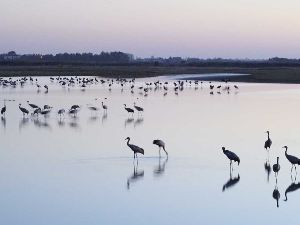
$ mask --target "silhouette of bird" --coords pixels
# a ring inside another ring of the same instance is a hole
[[[65,109],[59,109],[58,111],[58,115],[60,115],[60,116],[64,114],[65,113]]]
[[[105,113],[107,113],[107,109],[108,109],[107,105],[105,105],[102,101],[102,107]]]
[[[264,147],[267,151],[269,147],[269,150],[272,144],[272,139],[271,141],[269,133],[271,132],[267,131],[266,132],[268,136],[268,138],[265,142]]]
[[[128,113],[132,113],[133,116],[134,110],[132,108],[126,107],[126,104],[124,104],[125,111],[126,110]]]
[[[21,107],[21,104],[19,104],[19,108],[20,110],[23,114],[24,117],[26,113],[28,116],[29,112],[26,108]]]
[[[28,105],[33,109],[38,109],[40,107],[36,105],[31,103],[28,101],[27,100]]]
[[[153,144],[157,145],[159,148],[159,156],[161,156],[160,151],[162,147],[165,152],[168,157],[168,153],[165,149],[165,144],[162,140],[156,139],[157,140],[153,140]]]
[[[273,167],[273,173],[274,171],[276,178],[278,175],[278,173],[280,169],[279,161],[279,157],[277,157],[277,163],[273,165],[272,169]]]
[[[291,173],[294,166],[295,168],[296,171],[296,166],[297,164],[300,165],[300,159],[294,156],[287,154],[287,150],[288,148],[287,146],[283,146],[284,149],[285,147],[285,155],[288,160],[292,165],[291,171]]]
[[[6,109],[5,99],[4,101],[4,107],[2,107],[1,111],[1,115],[4,115],[5,117]]]
[[[134,158],[137,158],[137,153],[143,154],[144,156],[144,149],[139,147],[139,146],[134,145],[129,143],[130,139],[130,137],[128,137],[124,140],[127,140],[127,145],[134,153]]]
[[[238,162],[238,166],[240,163],[240,158],[233,152],[225,149],[225,147],[222,147],[223,152],[227,157],[230,161],[230,166],[232,163],[232,161],[237,162]]]
[[[134,107],[138,112],[139,113],[143,112],[145,110],[141,107],[137,106],[135,102],[134,103]]]

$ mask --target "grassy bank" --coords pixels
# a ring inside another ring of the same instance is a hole
[[[45,66],[41,65],[35,66],[9,66],[0,66],[0,76],[12,77],[15,76],[68,76],[72,75],[91,76],[116,77],[147,77],[164,75],[169,74],[193,74],[216,73],[234,73],[249,74],[252,76],[247,76],[233,77],[231,80],[243,82],[254,82],[277,83],[300,83],[300,67],[280,67],[276,66],[270,67],[237,67],[219,66],[215,67],[209,66],[161,66],[139,65],[110,66],[88,65],[57,65]]]

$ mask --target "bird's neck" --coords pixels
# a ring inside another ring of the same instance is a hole
[[[277,158],[277,164],[279,164],[279,158]]]
[[[270,139],[269,134],[270,133],[267,133],[268,137],[268,139]]]
[[[127,139],[127,144],[129,147],[129,143],[130,139]]]

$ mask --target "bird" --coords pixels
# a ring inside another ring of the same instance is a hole
[[[38,109],[40,107],[34,104],[32,104],[28,101],[27,100],[28,105],[33,109]]]
[[[29,112],[26,108],[21,107],[21,104],[19,104],[19,108],[23,114],[23,118],[25,115],[26,113],[28,116]]]
[[[1,115],[4,115],[5,117],[6,109],[5,99],[4,101],[4,107],[2,107],[1,111]]]
[[[230,167],[232,163],[232,161],[237,162],[238,162],[238,166],[240,163],[240,158],[233,152],[225,149],[225,147],[222,147],[223,152],[227,157],[230,161]]]
[[[165,149],[165,144],[162,140],[156,139],[157,140],[153,140],[153,144],[158,146],[159,148],[159,158],[161,156],[160,151],[162,147],[165,152],[168,158],[168,153]]]
[[[65,111],[65,109],[60,109],[59,108],[58,113],[59,116],[64,115]]]
[[[297,164],[300,165],[300,159],[294,156],[287,154],[287,151],[288,147],[286,146],[281,147],[284,148],[285,148],[285,155],[288,160],[292,165],[291,172],[292,172],[294,166],[296,171],[296,166]]]
[[[266,132],[268,136],[268,138],[265,142],[264,147],[266,150],[270,149],[270,148],[272,144],[272,140],[270,138],[270,134],[269,136],[270,132],[268,131],[266,131]]]
[[[102,103],[102,107],[105,113],[107,113],[107,109],[108,109],[107,105],[104,105],[103,101]]]
[[[139,113],[143,112],[145,110],[141,107],[137,106],[135,102],[134,103],[134,107],[138,112]]]
[[[125,111],[126,110],[128,113],[132,113],[133,116],[134,110],[132,108],[126,107],[126,104],[124,104]]]
[[[274,174],[275,173],[276,178],[277,178],[279,170],[280,170],[279,159],[279,157],[277,157],[277,163],[273,165],[273,168],[272,166],[273,170]]]
[[[127,145],[134,153],[134,158],[137,158],[137,153],[139,153],[143,155],[144,155],[144,149],[140,147],[129,143],[130,139],[130,137],[128,137],[124,140],[127,140]]]

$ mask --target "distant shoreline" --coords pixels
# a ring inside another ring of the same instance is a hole
[[[103,65],[105,66],[97,65],[29,65],[31,66],[23,65],[0,65],[0,77],[32,76],[98,76],[112,78],[143,78],[161,76],[184,74],[191,75],[189,79],[193,79],[193,75],[206,74],[204,75],[211,74],[211,76],[207,76],[201,80],[222,80],[227,78],[226,74],[249,74],[250,75],[233,76],[229,76],[231,81],[240,82],[267,83],[300,83],[300,67],[294,66],[277,66],[255,67],[248,66],[246,67],[218,66],[166,66],[144,65]],[[213,76],[214,74],[225,74],[224,76]]]

